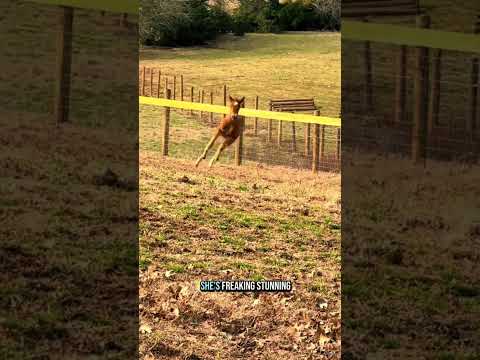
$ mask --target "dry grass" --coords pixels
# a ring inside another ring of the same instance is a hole
[[[344,217],[342,243],[342,284],[343,318],[344,351],[362,358],[367,354],[373,358],[477,359],[480,305],[479,269],[477,265],[480,258],[479,246],[480,220],[478,211],[480,193],[477,185],[480,180],[478,166],[473,167],[429,161],[426,169],[412,166],[411,161],[394,158],[386,159],[373,156],[355,156],[346,160],[342,172],[345,181],[342,189],[343,207],[356,216]]]
[[[137,200],[136,193],[127,189],[98,185],[95,179],[108,167],[132,184],[136,183],[136,164],[135,137],[127,133],[116,133],[112,138],[112,131],[84,129],[68,125],[58,128],[48,125],[50,118],[30,114],[2,113],[1,124],[2,131],[0,163],[0,218],[2,222],[0,229],[0,283],[0,359],[29,359],[32,354],[47,358],[64,358],[67,352],[70,358],[84,358],[85,354],[109,353],[120,358],[130,358],[136,347],[136,314],[130,311],[136,307],[137,281],[136,233]]]
[[[163,159],[155,152],[143,151],[141,155],[140,236],[141,291],[140,296],[141,320],[141,355],[146,359],[175,358],[208,359],[269,358],[298,359],[310,356],[317,358],[339,358],[340,354],[340,257],[340,237],[339,176],[330,174],[318,175],[286,169],[248,166],[238,168],[219,165],[210,170],[193,168],[191,162]],[[199,281],[209,279],[293,279],[295,290],[290,294],[206,294],[199,292]]]

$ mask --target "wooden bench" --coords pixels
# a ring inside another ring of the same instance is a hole
[[[356,17],[379,16],[394,16],[417,15],[421,13],[422,11],[419,4],[419,0],[342,0],[341,17]]]
[[[302,112],[313,112],[318,110],[318,109],[314,102],[314,98],[310,99],[296,99],[274,100],[269,100],[269,107],[270,111],[291,112],[291,113]],[[310,124],[306,124],[305,129],[305,154],[307,157],[310,152]],[[278,125],[277,142],[278,146],[280,146],[282,141],[283,126],[283,122],[279,121]],[[295,122],[292,122],[292,140],[293,150],[295,153],[297,149],[296,142],[296,133]],[[271,141],[271,119],[268,125],[268,137]]]
[[[294,112],[310,112],[318,110],[314,102],[314,99],[288,99],[286,100],[270,100],[269,104],[271,111]]]

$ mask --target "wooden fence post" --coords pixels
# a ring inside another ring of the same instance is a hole
[[[159,68],[158,76],[157,91],[157,97],[160,97],[160,93],[161,79],[161,71]]]
[[[254,131],[254,135],[257,136],[258,132],[258,119],[256,116],[254,119],[254,125],[253,123]],[[258,94],[255,98],[255,109],[258,110],[259,106],[259,99]]]
[[[190,102],[194,102],[194,88],[195,87],[191,86],[190,91]],[[190,110],[190,115],[193,115],[193,110]]]
[[[225,83],[223,86],[223,106],[226,106],[227,102],[227,87]],[[225,116],[228,114],[222,114]]]
[[[400,123],[404,120],[405,114],[406,92],[406,80],[407,58],[407,46],[401,45],[399,51],[397,69],[396,83],[395,102],[395,121],[398,125]]]
[[[341,162],[340,164],[341,158],[341,128],[338,128],[337,131],[337,141],[336,156],[337,164],[340,170],[341,166]]]
[[[268,141],[271,142],[272,140],[272,125],[273,121],[270,119],[268,119],[267,131],[268,135]],[[269,101],[269,111],[273,111],[271,110],[273,109],[271,101]]]
[[[127,26],[128,28],[128,15],[127,13],[123,13],[122,16],[121,21],[120,21],[122,26],[126,28]]]
[[[443,50],[439,49],[433,52],[432,73],[433,79],[432,77],[430,92],[429,96],[428,117],[427,134],[431,134],[435,125],[438,125],[438,121],[440,100],[440,92],[441,70],[441,61],[442,51]]]
[[[154,68],[150,68],[150,93],[150,97],[153,97],[153,82]]]
[[[180,75],[180,100],[183,101],[184,101],[184,80],[183,75]]]
[[[243,136],[245,124],[245,118],[246,117],[242,116],[240,117],[241,121],[241,129],[240,134],[236,142],[235,153],[235,163],[238,167],[242,164],[243,152],[243,140],[244,136]],[[240,105],[243,109],[244,105],[244,104]]]
[[[324,164],[325,160],[325,125],[321,125],[320,130],[320,156],[319,161],[320,165]]]
[[[478,79],[479,74],[480,70],[479,60],[477,57],[477,69],[479,69],[479,72],[477,72],[477,81],[476,85],[477,87],[476,108],[476,116],[474,119],[473,123],[473,127],[474,131],[478,131],[478,126],[480,123],[480,110],[478,104],[479,106],[480,86],[480,79]],[[479,33],[480,31],[480,15],[478,15],[477,18],[476,27],[478,31],[476,32]],[[475,136],[475,134],[472,135]]]
[[[168,76],[165,76],[165,88],[164,95],[166,99],[168,88],[168,82],[169,84],[168,80]]]
[[[313,172],[317,172],[319,167],[319,150],[320,130],[320,125],[318,124],[314,124],[313,144],[312,153],[312,170]],[[318,110],[314,112],[316,116],[319,116],[319,112]]]
[[[310,146],[311,131],[311,127],[310,123],[305,123],[304,126],[304,154],[307,158],[309,156],[311,151]],[[314,111],[314,115],[316,114]]]
[[[164,112],[164,124],[162,138],[163,136],[162,149],[162,155],[164,156],[168,156],[169,144],[169,133],[170,113],[170,109],[169,107],[165,107]],[[170,99],[171,95],[171,90],[167,88],[165,97],[166,99]]]
[[[471,66],[471,76],[469,96],[469,106],[466,123],[466,131],[467,141],[470,147],[475,139],[475,133],[477,129],[479,119],[478,119],[480,112],[478,109],[479,88],[480,84],[479,73],[479,59],[477,55],[474,55]],[[480,31],[480,15],[478,15],[477,20],[473,27],[473,33],[477,35]]]
[[[244,122],[243,127],[244,125],[244,130],[247,128],[247,124],[246,117],[244,117]],[[245,98],[242,108],[243,106],[244,108],[247,103],[247,99]]]
[[[365,107],[367,111],[371,111],[373,107],[372,90],[372,76],[373,78],[372,70],[371,49],[371,45],[370,41],[366,41],[364,50],[365,64]],[[369,22],[368,18],[363,20],[366,22]]]
[[[200,97],[201,97],[199,102],[203,104],[204,102],[204,91],[202,88],[201,93]],[[204,113],[202,110],[200,113],[200,119],[204,118],[203,117]]]
[[[145,80],[146,72],[146,68],[147,67],[143,66],[142,71],[142,88],[141,92],[142,96],[145,96]]]
[[[60,13],[59,26],[57,36],[57,50],[55,94],[55,103],[54,108],[56,125],[69,121],[69,115],[70,105],[69,101],[70,97],[71,70],[72,56],[72,43],[73,13],[74,11],[72,7],[60,7]]]
[[[278,120],[277,137],[277,144],[280,148],[281,145],[283,132],[283,121],[279,120]]]
[[[210,93],[210,104],[213,105],[214,101],[214,96],[212,90]],[[213,112],[210,112],[210,122],[212,125],[214,121]]]
[[[425,157],[426,135],[426,103],[427,99],[426,84],[427,62],[426,58],[428,49],[419,47],[416,50],[414,85],[414,114],[412,132],[412,142],[411,146],[412,160],[417,164],[426,159]],[[426,15],[419,15],[417,18],[417,27],[422,28],[428,28],[430,23],[430,18]]]
[[[176,100],[176,75],[173,75],[173,99]]]
[[[297,151],[296,140],[296,131],[295,122],[292,122],[292,130],[293,152],[295,152]]]

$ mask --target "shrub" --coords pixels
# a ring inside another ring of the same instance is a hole
[[[340,30],[340,0],[282,0],[282,4],[277,0],[239,0],[239,6],[232,15],[227,12],[221,2],[209,6],[208,0],[141,0],[140,7],[140,40],[142,44],[151,45],[176,46],[200,45],[215,38],[217,34],[231,32],[235,35],[241,36],[248,32],[277,33],[281,31],[312,30]]]
[[[161,45],[165,46],[186,45],[197,45],[205,43],[205,41],[213,39],[218,33],[231,31],[231,20],[229,15],[219,7],[210,7],[207,0],[186,0],[182,1],[160,0],[141,0],[140,13],[140,39],[141,43],[149,45]]]
[[[340,30],[341,26],[341,0],[313,0],[312,4],[317,14],[319,26],[325,29],[332,30]]]
[[[306,4],[299,2],[289,2],[280,9],[278,13],[278,21],[279,25],[282,30],[292,30],[290,31],[318,28],[317,25],[319,25],[316,21],[317,15],[312,5]]]
[[[236,36],[243,36],[245,33],[250,31],[251,29],[251,27],[249,23],[240,18],[240,19],[235,18],[234,20],[233,18],[233,34]]]

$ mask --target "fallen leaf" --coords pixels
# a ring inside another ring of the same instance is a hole
[[[330,341],[330,338],[324,335],[322,335],[320,334],[318,338],[318,342],[322,347]]]
[[[141,333],[143,333],[150,334],[152,331],[151,327],[147,324],[142,324],[139,329]]]

